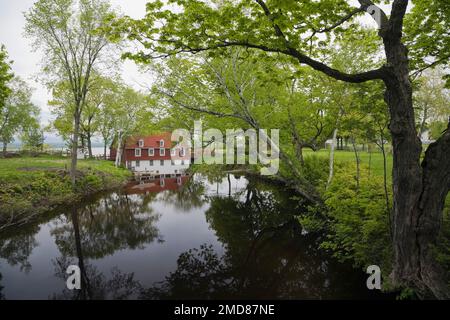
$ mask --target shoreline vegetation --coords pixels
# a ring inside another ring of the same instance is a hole
[[[297,193],[295,182],[278,176],[260,176],[258,168],[230,166],[221,174],[229,174],[253,176],[271,183],[282,184],[296,192],[299,206],[304,209],[293,208],[293,212],[300,212],[297,218],[304,231],[320,235],[319,248],[328,252],[341,262],[352,263],[355,268],[365,271],[369,265],[378,265],[381,269],[383,276],[382,290],[386,293],[392,292],[397,295],[397,299],[415,299],[420,298],[412,287],[398,288],[392,285],[390,277],[393,269],[391,235],[392,218],[390,214],[392,206],[392,154],[387,155],[386,180],[388,199],[384,190],[384,170],[383,157],[380,152],[359,152],[358,157],[359,166],[356,163],[355,156],[352,151],[335,151],[334,176],[329,185],[327,184],[328,176],[329,150],[320,150],[315,152],[309,151],[305,152],[304,165],[302,172],[307,180],[311,182],[318,191],[322,201],[321,205],[311,205]],[[448,194],[443,214],[443,227],[439,240],[433,249],[436,259],[440,265],[443,272],[447,274],[446,279],[450,279],[450,196]],[[197,172],[220,176],[220,166],[210,167],[201,166],[193,168]]]
[[[319,244],[320,249],[327,251],[340,261],[353,263],[354,267],[365,270],[368,265],[379,265],[384,275],[389,275],[392,270],[392,247],[390,243],[389,233],[391,221],[389,215],[392,198],[391,179],[388,174],[389,208],[386,208],[386,198],[383,189],[383,159],[381,153],[360,152],[358,170],[356,166],[353,151],[335,151],[335,174],[331,183],[327,184],[328,174],[329,150],[321,150],[316,152],[305,152],[304,174],[307,180],[313,183],[323,201],[321,205],[311,205],[297,193],[298,207],[292,209],[305,231],[323,235]],[[32,157],[26,155],[22,157],[8,158],[0,158],[0,233],[19,227],[25,227],[44,218],[60,207],[68,206],[105,191],[116,189],[126,184],[131,177],[131,173],[126,169],[114,167],[114,162],[102,160],[80,160],[77,172],[76,188],[72,187],[69,171],[70,163],[68,158],[46,155]],[[246,165],[225,166],[221,165],[193,165],[190,169],[191,173],[205,174],[208,179],[219,182],[229,174],[251,176],[276,184],[282,184],[296,192],[295,185],[280,176],[261,176],[257,167]],[[450,268],[450,234],[444,230],[450,230],[450,196],[447,201],[444,211],[444,226],[440,244],[436,249],[437,259],[446,271]],[[415,298],[415,293],[407,289],[400,293],[399,298]],[[385,276],[383,290],[387,292],[395,289],[390,286],[389,277]],[[387,156],[387,171],[392,169],[392,155]]]
[[[72,185],[68,169],[70,165],[67,158],[44,155],[34,157],[28,157],[0,158],[0,232],[8,228],[26,225],[35,221],[50,211],[62,206],[73,205],[87,197],[100,192],[117,188],[128,182],[131,175],[127,169],[115,168],[113,162],[102,160],[81,160],[77,172],[77,182],[75,188]]]

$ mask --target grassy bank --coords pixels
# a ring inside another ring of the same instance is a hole
[[[119,186],[128,180],[130,174],[127,170],[115,168],[112,162],[95,160],[79,160],[76,186],[72,187],[68,171],[69,165],[69,159],[46,156],[27,157],[0,159],[0,230],[8,226],[26,223],[36,218],[41,214],[63,204],[75,203],[87,195]]]
[[[300,223],[310,231],[317,231],[325,235],[320,245],[324,249],[328,250],[337,258],[342,261],[350,261],[365,271],[368,265],[377,265],[381,267],[382,274],[389,275],[392,268],[392,253],[389,216],[392,206],[392,155],[387,156],[387,183],[389,204],[386,203],[383,178],[383,158],[381,153],[374,153],[360,152],[361,166],[359,184],[356,179],[355,154],[349,151],[335,151],[335,173],[331,185],[326,189],[322,186],[326,185],[328,150],[322,150],[318,152],[307,152],[305,156],[307,167],[306,173],[314,178],[326,206],[326,210],[313,208],[299,217]],[[450,280],[450,193],[446,200],[443,213],[443,223],[439,240],[434,248],[436,260],[441,264],[443,270],[447,272]],[[399,298],[410,298],[416,295],[406,287]],[[387,275],[384,279],[383,289],[394,289],[390,285]]]
[[[362,166],[365,166],[369,171],[375,175],[382,176],[384,171],[383,166],[383,157],[381,152],[365,152],[359,151],[360,162]],[[335,150],[335,161],[338,163],[355,163],[355,153],[351,151],[347,151]],[[329,159],[330,150],[321,150],[314,152],[308,149],[305,152],[305,157],[313,155],[321,158],[325,158]],[[387,170],[389,182],[391,180],[392,164],[392,155],[387,154]]]

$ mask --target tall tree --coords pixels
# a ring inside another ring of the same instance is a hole
[[[1,110],[0,108],[0,141],[3,145],[3,155],[6,156],[7,148],[8,144],[14,141],[15,134],[16,135],[26,131],[30,128],[38,125],[38,121],[39,109],[31,101],[31,96],[32,92],[30,87],[25,82],[16,76],[8,85],[11,92],[5,102],[5,104]]]
[[[304,2],[289,0],[219,1],[170,1],[178,4],[180,8],[175,11],[167,10],[162,0],[147,3],[147,14],[143,20],[124,19],[115,22],[112,39],[125,30],[131,40],[137,40],[144,48],[138,52],[124,55],[141,62],[148,62],[154,58],[171,56],[179,53],[209,51],[213,54],[225,47],[239,46],[287,56],[299,64],[304,64],[335,79],[352,83],[360,83],[373,80],[383,81],[385,88],[385,98],[390,110],[390,129],[393,147],[393,232],[394,266],[391,278],[394,285],[413,286],[421,296],[431,295],[441,298],[450,297],[448,288],[440,277],[441,273],[432,253],[432,247],[440,231],[444,201],[450,187],[450,129],[429,147],[422,163],[420,158],[422,146],[415,127],[408,49],[402,39],[409,0],[394,0],[390,6],[390,16],[370,0],[358,0],[360,7],[351,7],[345,0]],[[349,73],[333,68],[321,55],[326,49],[326,42],[346,30],[355,30],[355,16],[368,11],[379,26],[379,34],[386,59],[381,67],[374,65],[366,65],[356,72]],[[425,29],[409,28],[410,36],[408,44],[417,55],[410,56],[419,62],[430,56],[434,61],[421,63],[423,69],[439,63],[448,64],[450,44],[447,27],[438,27],[439,41],[421,41],[424,37],[431,39]],[[418,8],[412,10],[411,17],[435,25],[449,22],[448,1],[414,1]],[[426,2],[431,6],[425,10],[421,4]]]
[[[6,49],[4,45],[0,45],[0,111],[4,106],[5,102],[7,98],[10,93],[10,89],[8,86],[8,82],[12,79],[13,75],[12,71],[11,70],[11,61],[9,61],[8,55]]]
[[[99,0],[38,0],[25,16],[26,20],[25,34],[34,40],[35,47],[43,50],[45,58],[43,71],[50,76],[49,86],[60,80],[66,81],[71,91],[71,97],[73,117],[71,172],[72,184],[76,183],[76,173],[78,145],[80,130],[81,115],[86,102],[86,98],[90,87],[94,70],[99,68],[101,58],[105,56],[109,44],[104,33],[98,30],[105,18],[111,14],[110,6],[107,1]]]
[[[23,146],[23,148],[33,151],[38,152],[42,152],[44,147],[44,143],[45,139],[44,135],[44,131],[38,124],[28,127],[21,135],[21,139]]]
[[[138,133],[142,134],[149,130],[152,124],[152,120],[153,114],[151,110],[152,106],[148,97],[140,92],[138,92],[127,86],[123,86],[119,89],[120,94],[120,98],[116,107],[113,112],[115,121],[114,127],[117,152],[115,162],[116,166],[120,166],[121,162],[123,147],[127,137],[134,134]]]

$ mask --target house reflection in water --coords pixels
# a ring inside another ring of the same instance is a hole
[[[189,176],[187,175],[178,175],[180,176],[165,177],[150,179],[140,183],[136,182],[129,184],[126,188],[125,192],[128,194],[143,194],[156,193],[168,190],[175,191],[179,189],[188,182]]]

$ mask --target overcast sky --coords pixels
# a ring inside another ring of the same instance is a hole
[[[39,52],[32,52],[30,40],[22,36],[25,24],[24,12],[28,11],[37,0],[0,0],[0,19],[1,23],[0,32],[0,43],[5,45],[10,57],[14,61],[13,70],[15,74],[21,77],[29,83],[34,89],[33,97],[32,98],[34,103],[41,108],[41,121],[46,125],[51,117],[47,103],[50,98],[50,95],[46,88],[36,80],[36,76],[40,73],[40,62],[43,58]],[[114,7],[117,7],[121,12],[134,18],[142,18],[145,14],[145,5],[149,0],[110,0]],[[129,60],[124,63],[122,75],[125,81],[140,90],[139,84],[146,80],[139,72],[135,64]],[[50,140],[53,140],[50,134]]]
[[[46,88],[36,81],[36,77],[39,73],[42,56],[37,52],[32,52],[31,47],[30,40],[23,37],[23,33],[25,22],[23,13],[29,10],[37,0],[0,0],[0,19],[1,23],[0,32],[0,42],[6,46],[10,57],[14,62],[13,67],[15,74],[21,77],[25,80],[35,89],[33,95],[33,102],[41,108],[41,121],[46,125],[51,118],[47,102],[50,97],[49,93]],[[114,7],[118,8],[121,12],[134,18],[142,18],[145,14],[145,5],[149,0],[110,0]],[[139,73],[136,66],[133,62],[125,61],[122,74],[124,81],[138,89],[143,88],[138,84],[147,83],[149,79]],[[371,18],[366,14],[363,20],[366,23],[372,24]],[[357,0],[349,0],[349,2],[356,5]]]

